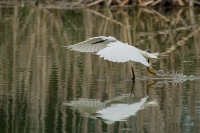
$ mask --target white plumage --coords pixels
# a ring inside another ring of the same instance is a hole
[[[106,60],[114,62],[127,62],[131,61],[138,62],[148,67],[149,67],[150,64],[147,62],[145,58],[149,59],[150,58],[157,58],[158,53],[149,53],[145,51],[143,51],[133,46],[126,44],[128,43],[123,43],[119,41],[113,37],[109,36],[110,37],[98,36],[100,37],[95,37],[87,39],[88,40],[72,45],[66,47],[68,48],[75,51],[84,52],[90,52],[95,53]],[[133,69],[132,67],[132,70],[133,74],[134,75]],[[133,75],[133,80],[134,78],[135,77]]]
[[[139,51],[138,49],[132,46],[127,44],[123,44],[122,42],[118,41],[116,42],[114,42],[110,44],[107,44],[107,47],[103,49],[98,52],[97,51],[97,55],[101,55],[99,56],[102,57],[106,60],[114,62],[127,62],[132,61],[139,62],[145,65],[145,66],[149,66],[149,64]]]

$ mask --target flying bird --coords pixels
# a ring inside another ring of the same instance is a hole
[[[107,60],[113,62],[122,62],[120,63],[127,62],[138,62],[146,66],[148,70],[150,65],[149,63],[149,59],[153,58],[157,58],[158,54],[159,53],[150,53],[150,50],[143,51],[133,46],[126,44],[128,43],[123,43],[115,38],[111,36],[106,37],[102,36],[99,36],[97,37],[90,38],[84,41],[73,45],[67,46],[66,47],[72,50],[82,52],[88,52],[95,53],[101,57],[99,58],[104,58],[104,60]],[[135,76],[134,72],[133,67],[131,67],[132,71],[132,76],[133,74],[132,80],[135,80]]]

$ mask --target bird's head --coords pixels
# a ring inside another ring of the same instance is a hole
[[[111,36],[108,36],[107,39],[108,42],[116,42],[117,40],[117,39]]]
[[[151,53],[151,51],[152,50],[149,49],[145,50],[146,52]]]

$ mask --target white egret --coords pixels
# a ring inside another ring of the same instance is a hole
[[[99,36],[100,37],[95,37],[87,39],[88,40],[72,45],[66,47],[68,48],[75,51],[84,52],[90,52],[95,53],[98,55],[100,55],[100,58],[104,58],[106,60],[113,62],[139,62],[144,65],[147,66],[148,69],[150,65],[149,62],[150,57],[151,58],[157,58],[158,53],[150,53],[150,50],[143,51],[133,46],[126,44],[128,43],[123,43],[119,41],[115,38],[110,36],[109,37]],[[132,80],[135,80],[135,76],[134,72],[133,67],[131,67],[133,76]],[[145,60],[147,59],[148,61]]]

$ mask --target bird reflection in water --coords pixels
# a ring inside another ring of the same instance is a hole
[[[117,121],[126,121],[130,116],[134,116],[138,111],[144,109],[149,106],[158,106],[158,104],[156,100],[149,100],[149,98],[148,96],[142,97],[137,97],[133,94],[132,93],[134,89],[135,80],[133,83],[130,94],[123,94],[115,98],[102,102],[98,99],[88,99],[80,98],[74,101],[68,102],[63,104],[69,106],[73,109],[74,109],[78,110],[81,114],[90,118],[98,118],[103,119],[104,122],[108,124],[111,124]],[[147,95],[148,93],[148,88],[147,90]]]

